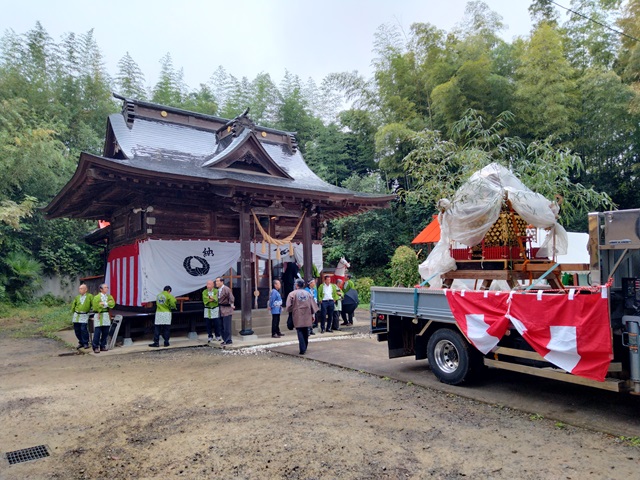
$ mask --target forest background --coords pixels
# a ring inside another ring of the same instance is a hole
[[[135,60],[127,52],[113,73],[106,70],[101,52],[91,30],[81,33],[68,32],[55,41],[39,22],[28,32],[5,31],[0,44],[0,303],[29,302],[43,273],[72,276],[103,271],[101,252],[85,243],[82,236],[96,228],[95,223],[66,219],[47,221],[38,208],[46,205],[74,173],[81,151],[101,155],[107,115],[120,110],[111,93],[231,119],[250,107],[250,117],[259,125],[297,132],[300,149],[310,167],[327,182],[358,191],[399,194],[391,208],[331,222],[324,240],[325,261],[329,266],[341,256],[348,258],[357,277],[371,277],[376,285],[390,284],[390,260],[398,247],[406,245],[431,220],[438,199],[451,196],[468,175],[494,160],[512,169],[528,187],[550,198],[563,197],[561,222],[571,231],[586,231],[586,212],[602,208],[640,208],[638,184],[640,141],[640,0],[570,0],[571,9],[561,23],[557,3],[547,0],[532,0],[529,9],[534,24],[529,35],[509,42],[499,38],[503,20],[482,1],[469,1],[464,18],[449,32],[426,23],[414,23],[407,32],[394,25],[381,25],[374,38],[373,75],[368,79],[355,72],[335,72],[318,83],[288,71],[277,85],[268,73],[238,78],[220,66],[195,88],[185,85],[183,70],[172,62],[171,51],[162,56],[160,77],[150,86]]]

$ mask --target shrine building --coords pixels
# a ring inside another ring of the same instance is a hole
[[[234,290],[236,309],[241,311],[241,330],[232,334],[252,335],[252,309],[266,305],[272,279],[281,277],[286,262],[295,262],[303,268],[305,280],[311,279],[314,264],[321,271],[323,264],[321,240],[327,221],[388,206],[395,196],[359,193],[326,183],[307,166],[299,150],[294,133],[256,126],[246,112],[231,120],[117,96],[122,102],[122,112],[108,116],[104,150],[101,156],[82,152],[75,174],[45,209],[47,218],[73,218],[110,222],[88,237],[89,242],[106,245],[107,261],[105,277],[119,309],[142,310],[168,284],[176,297],[187,297],[201,306],[197,296],[208,280],[219,276]]]

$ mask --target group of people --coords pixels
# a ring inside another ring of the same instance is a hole
[[[208,280],[205,288],[202,292],[202,301],[204,305],[204,316],[208,339],[208,343],[214,342],[214,338],[222,345],[232,345],[231,327],[235,299],[231,289],[225,285],[222,278],[218,277],[214,280]],[[156,310],[154,326],[154,338],[149,347],[156,348],[160,346],[159,341],[162,335],[165,347],[170,346],[171,310],[176,309],[176,299],[171,294],[172,289],[168,284],[156,298]]]
[[[206,288],[202,293],[202,300],[204,304],[204,315],[208,341],[209,344],[214,341],[218,341],[222,345],[232,345],[232,317],[235,299],[231,288],[225,285],[222,278],[218,277],[214,280],[208,280],[206,284]]]
[[[301,355],[306,352],[309,336],[314,334],[313,330],[320,323],[321,333],[339,330],[339,320],[342,313],[343,326],[353,324],[353,312],[342,312],[341,303],[345,293],[354,288],[354,283],[349,274],[345,284],[340,278],[333,284],[330,275],[324,275],[322,284],[316,289],[315,280],[310,280],[307,285],[299,278],[295,281],[294,290],[289,293],[284,303],[280,292],[281,284],[280,280],[273,280],[268,306],[272,316],[272,338],[279,338],[285,335],[280,331],[280,317],[283,309],[291,315],[294,327],[297,331]],[[89,348],[89,335],[88,324],[89,318],[93,313],[94,331],[91,345],[95,353],[108,350],[107,341],[111,325],[109,309],[114,308],[115,304],[114,298],[109,294],[109,285],[102,283],[96,295],[89,294],[86,284],[79,285],[79,293],[74,299],[71,306],[74,331],[79,343],[77,348]],[[214,280],[208,280],[202,294],[202,298],[208,342],[218,341],[222,345],[232,345],[232,317],[235,299],[231,288],[225,285],[222,278],[218,277]],[[176,309],[176,298],[171,294],[172,288],[168,284],[156,297],[156,307],[153,342],[148,347],[159,347],[162,335],[165,347],[170,346],[170,329],[172,317],[172,310]]]
[[[107,340],[111,324],[109,309],[115,307],[115,300],[109,293],[109,289],[108,285],[103,283],[99,287],[98,293],[94,295],[90,294],[86,285],[82,283],[79,287],[79,293],[74,299],[71,306],[72,316],[72,321],[76,337],[79,343],[77,348],[89,349],[89,338],[88,321],[93,312],[94,332],[92,342],[92,346],[94,353],[99,353],[102,351],[107,351]]]
[[[285,309],[292,317],[294,327],[297,331],[301,355],[305,353],[308,345],[308,336],[315,334],[314,330],[320,322],[321,333],[340,330],[340,326],[353,325],[353,311],[342,312],[342,302],[345,293],[354,288],[354,284],[351,275],[347,275],[347,283],[338,278],[335,283],[331,282],[331,275],[324,275],[322,283],[317,289],[313,278],[305,287],[305,282],[301,279],[295,280],[295,289],[287,295]],[[279,327],[283,301],[280,292],[281,282],[274,279],[268,305],[272,315],[272,338],[278,338],[284,336]],[[344,323],[339,323],[341,316]]]

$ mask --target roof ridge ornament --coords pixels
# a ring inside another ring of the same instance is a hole
[[[217,130],[216,134],[220,134],[222,131],[226,130],[231,133],[232,137],[237,137],[247,128],[254,133],[256,132],[256,124],[251,119],[248,115],[251,107],[247,107],[244,112],[228,122]]]

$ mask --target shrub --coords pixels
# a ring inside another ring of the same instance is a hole
[[[39,298],[38,302],[46,306],[52,307],[55,306],[61,306],[67,303],[63,298],[57,297],[50,293],[46,293],[46,294]]]
[[[359,304],[365,304],[370,303],[370,299],[371,295],[370,293],[370,289],[374,284],[373,279],[368,277],[363,277],[355,280],[355,288],[358,293]]]
[[[22,252],[10,252],[6,257],[4,261],[7,271],[6,275],[2,275],[3,286],[8,294],[11,301],[16,304],[32,301],[34,293],[41,283],[42,268],[42,264],[28,255]]]
[[[406,246],[399,246],[396,250],[390,262],[390,267],[389,271],[391,280],[393,286],[401,286],[410,287],[415,285],[420,282],[420,278],[418,270],[418,259],[414,250]]]

